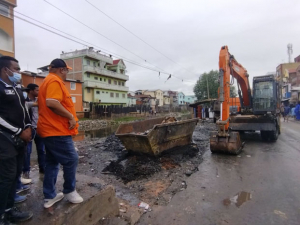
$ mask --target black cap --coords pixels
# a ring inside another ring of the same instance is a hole
[[[51,62],[49,66],[52,68],[64,68],[73,69],[67,65],[64,60],[60,59],[56,58],[58,59],[55,59]]]
[[[35,88],[40,87],[36,84],[31,83],[29,84],[28,84],[26,89],[29,91],[31,90],[35,90]]]

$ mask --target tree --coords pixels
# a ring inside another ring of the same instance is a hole
[[[218,94],[219,82],[218,83],[219,77],[219,71],[217,70],[212,70],[208,73],[205,73],[201,74],[196,84],[195,85],[193,90],[194,90],[195,95],[199,101],[206,99],[208,99],[208,92],[209,90],[209,98],[213,99],[214,98],[218,98]],[[230,97],[236,97],[237,95],[235,86],[231,86],[230,89]],[[207,92],[207,88],[208,86],[208,91]]]
[[[235,86],[230,86],[230,97],[233,98],[237,96],[236,90]]]
[[[208,98],[207,87],[208,85],[209,94],[209,98],[218,98],[218,91],[219,85],[218,81],[219,77],[219,71],[215,70],[211,70],[209,73],[205,73],[201,74],[197,82],[194,87],[194,92],[198,100],[203,100]]]

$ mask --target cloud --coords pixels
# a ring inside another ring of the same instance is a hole
[[[300,9],[300,3],[296,0],[276,1],[266,0],[240,1],[236,0],[194,1],[164,0],[142,1],[136,0],[120,1],[88,0],[92,3],[168,57],[177,62],[174,63],[117,25],[83,0],[48,0],[53,4],[72,15],[123,47],[117,45],[65,15],[45,2],[38,0],[29,1],[19,1],[16,10],[57,28],[131,60],[177,76],[182,79],[172,78],[166,82],[167,75],[158,76],[158,72],[150,71],[131,64],[125,61],[130,79],[127,84],[131,90],[160,88],[161,89],[182,91],[187,94],[192,94],[194,84],[202,73],[218,69],[218,59],[221,46],[228,45],[230,51],[236,58],[248,71],[251,78],[275,70],[278,64],[287,61],[286,45],[293,42],[295,57],[300,53],[300,31],[298,27],[298,13]],[[22,67],[35,71],[37,67],[45,65],[55,58],[59,57],[60,53],[83,48],[83,46],[75,43],[16,19],[15,23],[16,37],[16,55]]]

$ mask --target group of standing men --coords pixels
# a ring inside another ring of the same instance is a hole
[[[26,178],[29,178],[30,166],[30,157],[32,141],[34,139],[37,147],[40,173],[44,173],[43,191],[45,200],[44,207],[48,208],[64,198],[73,203],[79,203],[83,201],[82,197],[78,194],[75,188],[76,184],[76,180],[75,176],[78,162],[78,156],[71,137],[77,134],[78,121],[72,99],[63,81],[65,80],[70,69],[62,59],[54,59],[49,66],[49,73],[40,87],[34,84],[28,85],[27,90],[28,95],[27,102],[38,102],[34,105],[27,104],[20,83],[21,79],[20,68],[17,59],[7,56],[2,56],[0,59],[0,225],[8,225],[12,222],[18,222],[28,220],[33,216],[32,212],[23,212],[15,206],[15,199],[17,186],[20,181],[22,171]],[[60,164],[63,166],[64,178],[63,192],[59,193],[56,192],[55,186]]]

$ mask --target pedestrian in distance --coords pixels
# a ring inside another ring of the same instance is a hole
[[[31,121],[32,127],[32,141],[28,143],[27,147],[27,151],[25,157],[23,169],[23,178],[28,179],[30,178],[30,157],[32,150],[32,146],[33,140],[35,143],[37,152],[39,169],[39,173],[44,174],[45,166],[45,153],[44,144],[42,138],[36,133],[38,118],[38,108],[37,99],[39,91],[39,86],[36,84],[31,83],[29,85],[28,83],[26,90],[27,92],[27,96],[26,101]]]
[[[29,115],[25,105],[25,99],[19,83],[21,79],[20,68],[18,62],[15,58],[7,56],[2,56],[0,59],[0,225],[8,225],[15,222],[19,222],[28,220],[34,215],[30,212],[23,212],[14,206],[16,187],[17,181],[22,173],[23,162],[26,146],[31,139],[31,127]]]
[[[287,123],[290,115],[290,110],[291,112],[290,107],[289,105],[288,105],[284,107],[284,121],[287,121]]]
[[[50,207],[57,202],[61,200],[66,196],[67,200],[73,203],[81,203],[84,199],[76,192],[76,172],[78,161],[78,155],[76,151],[71,137],[78,134],[78,126],[76,114],[73,101],[64,83],[64,81],[70,69],[62,59],[54,59],[49,66],[49,73],[41,84],[38,96],[38,107],[39,117],[37,127],[37,132],[43,139],[46,151],[45,168],[43,187],[43,191],[45,199],[44,205],[45,209]],[[64,174],[63,175],[64,179],[63,192],[56,193],[55,189],[56,181],[59,170],[59,164],[62,165]]]
[[[298,121],[300,121],[300,101],[299,101],[295,108],[295,113],[297,122]]]

